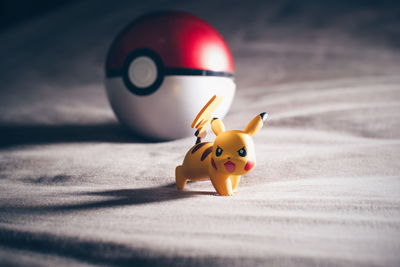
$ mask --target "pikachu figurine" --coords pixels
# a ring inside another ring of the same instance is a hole
[[[255,166],[256,161],[254,145],[252,138],[262,127],[267,116],[265,112],[258,115],[251,120],[243,130],[232,130],[226,131],[222,120],[216,118],[212,118],[212,113],[222,100],[219,96],[213,96],[196,117],[192,124],[192,128],[198,128],[195,134],[197,138],[196,144],[187,152],[182,165],[176,167],[175,173],[176,185],[179,190],[183,190],[188,181],[197,181],[210,179],[217,193],[222,196],[232,196],[233,192],[237,191],[241,176],[251,171]],[[205,137],[205,129],[209,124],[216,137],[214,142],[201,142],[201,139]]]

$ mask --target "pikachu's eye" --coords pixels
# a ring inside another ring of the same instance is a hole
[[[239,156],[244,157],[248,154],[247,153],[245,147],[242,148],[237,151],[239,155]]]
[[[221,156],[222,152],[223,154],[223,149],[219,147],[217,147],[215,154],[217,157]]]

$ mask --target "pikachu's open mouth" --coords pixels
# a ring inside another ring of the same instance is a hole
[[[225,169],[229,172],[233,172],[235,170],[236,166],[232,161],[228,161],[225,163],[224,164]]]

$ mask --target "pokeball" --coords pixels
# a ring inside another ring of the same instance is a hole
[[[119,121],[137,134],[149,139],[162,140],[170,140],[192,135],[193,131],[189,126],[200,109],[204,106],[213,95],[221,96],[223,100],[214,114],[219,118],[223,118],[229,110],[235,93],[234,72],[234,62],[228,46],[220,34],[209,24],[203,20],[191,14],[184,12],[171,11],[154,13],[138,18],[130,24],[115,38],[108,52],[106,63],[106,91],[111,106]]]

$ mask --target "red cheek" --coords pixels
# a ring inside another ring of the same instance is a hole
[[[247,171],[251,170],[254,166],[254,162],[250,161],[248,161],[245,166],[244,169],[246,171]]]
[[[217,167],[212,157],[211,159],[211,163],[213,167],[217,170]]]

